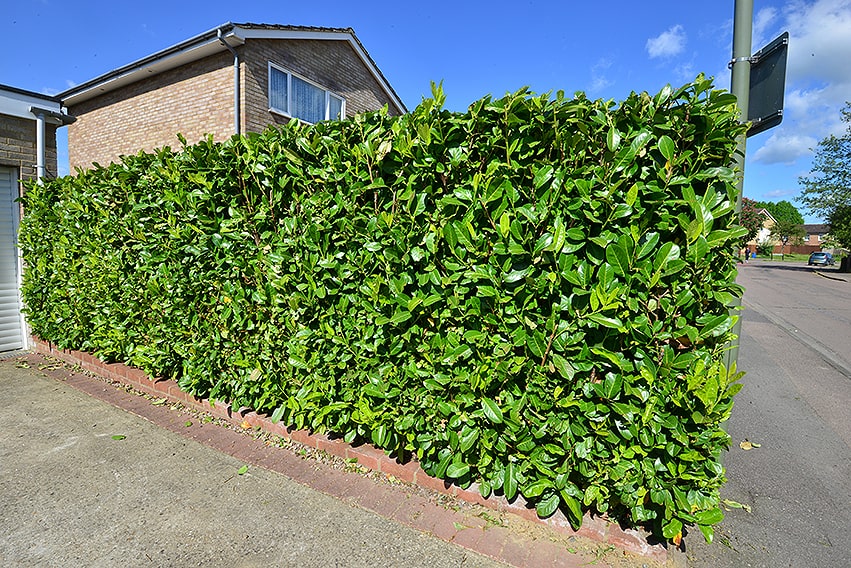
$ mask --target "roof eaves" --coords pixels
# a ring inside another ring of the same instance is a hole
[[[0,91],[5,91],[38,99],[61,104],[61,98],[58,96],[43,94],[3,84],[0,84]]]
[[[219,31],[224,35],[231,33],[234,27],[233,23],[227,22],[221,25],[167,48],[128,64],[108,72],[58,94],[58,98],[65,102],[75,103],[77,98],[82,94],[92,90],[99,86],[121,77],[127,76],[157,62],[217,40]]]
[[[113,70],[60,93],[56,96],[66,105],[74,105],[111,90],[106,86],[110,84],[117,86],[135,81],[134,76],[146,68],[150,69],[169,59],[176,60],[181,55],[195,51],[225,49],[218,41],[219,32],[228,39],[231,45],[238,45],[247,39],[285,37],[296,39],[322,39],[337,38],[347,40],[372,74],[392,100],[403,113],[409,112],[403,102],[355,34],[353,28],[342,28],[245,23],[226,23],[160,51],[121,67]]]

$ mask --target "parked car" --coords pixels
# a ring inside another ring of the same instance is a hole
[[[833,257],[831,253],[823,252],[814,252],[810,254],[808,261],[808,265],[817,265],[830,266],[834,265],[834,261]]]

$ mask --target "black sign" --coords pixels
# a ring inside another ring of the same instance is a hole
[[[764,131],[780,124],[782,120],[789,34],[785,32],[751,57],[748,121],[752,124],[747,133],[748,137]]]

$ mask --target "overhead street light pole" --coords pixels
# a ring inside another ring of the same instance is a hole
[[[753,0],[735,0],[732,58],[731,63],[731,94],[736,95],[740,122],[746,122],[748,118],[751,63],[753,13]],[[739,173],[735,208],[737,216],[741,213],[742,203],[747,133],[743,133],[738,137],[734,166]],[[741,332],[741,318],[737,318],[736,323],[732,330],[736,337],[730,344],[726,356],[726,365],[728,369],[737,362],[738,357],[739,339]],[[731,312],[739,312],[741,307],[741,298],[735,298],[730,305]]]

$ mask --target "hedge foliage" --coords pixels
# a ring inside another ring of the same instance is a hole
[[[726,478],[718,457],[730,440],[720,425],[729,415],[739,375],[720,360],[733,322],[726,304],[738,293],[734,250],[743,230],[734,224],[734,173],[729,167],[739,132],[734,99],[702,77],[680,88],[631,95],[621,102],[534,95],[523,90],[500,99],[483,98],[463,113],[444,111],[441,88],[408,115],[390,118],[384,111],[311,126],[294,124],[256,134],[124,157],[119,163],[28,187],[20,239],[26,264],[23,291],[32,332],[63,347],[87,350],[176,380],[186,392],[264,411],[294,427],[338,433],[348,441],[366,440],[404,459],[415,456],[426,472],[466,487],[475,482],[483,494],[523,495],[545,517],[560,508],[577,527],[585,510],[605,513],[677,541],[686,525],[697,525],[708,538],[721,517],[718,489]]]

